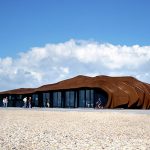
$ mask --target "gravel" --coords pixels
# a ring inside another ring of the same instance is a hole
[[[149,111],[127,110],[112,110],[76,109],[42,109],[38,108],[30,109],[5,108],[0,108],[0,150],[99,150],[103,149],[120,150],[137,149],[146,150],[150,150],[150,115]]]

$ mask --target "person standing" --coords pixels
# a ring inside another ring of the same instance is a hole
[[[8,103],[8,98],[6,97],[4,98],[3,99],[3,107],[7,107]]]
[[[46,99],[47,103],[47,106],[49,109],[50,105],[50,101],[47,97]]]
[[[32,104],[31,106],[32,102],[31,98],[30,96],[28,101],[29,103],[29,108],[32,108]]]
[[[5,99],[7,98],[3,98],[3,107],[7,106],[6,105],[6,100]]]
[[[24,106],[22,107],[27,108],[27,97],[25,97],[23,98]]]
[[[5,100],[5,105],[6,103],[5,107],[9,106],[8,105],[8,97],[6,97]]]

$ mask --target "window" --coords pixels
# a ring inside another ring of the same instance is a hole
[[[65,106],[68,107],[69,107],[69,91],[66,91],[65,102]]]
[[[22,107],[23,106],[22,95],[16,95],[16,100],[15,98],[16,103],[16,107]]]
[[[79,107],[88,107],[86,108],[94,107],[93,102],[94,104],[94,90],[92,89],[83,89],[79,90]]]
[[[38,107],[38,94],[33,94],[32,97],[32,103],[34,107]]]
[[[53,107],[61,107],[62,105],[61,92],[53,92]]]
[[[95,89],[95,95],[94,93],[95,100],[95,104],[97,102],[100,97],[101,103],[101,105],[104,106],[106,105],[108,100],[108,96],[106,92],[100,89]]]
[[[93,109],[94,105],[94,90],[90,90],[91,94],[90,96],[91,100],[91,106]]]
[[[61,92],[57,92],[57,95],[58,107],[61,107],[61,101],[62,103],[61,96]]]
[[[43,107],[47,107],[47,101],[48,101],[50,97],[50,93],[43,93]]]
[[[75,93],[74,95],[75,92],[74,91],[70,91],[69,93],[70,101],[70,107],[74,107],[75,97]]]
[[[66,97],[65,102],[65,106],[68,107],[75,107],[75,92],[73,91],[66,91],[66,94],[65,99]]]
[[[86,107],[88,107],[88,109],[91,105],[91,99],[90,94],[91,96],[90,90],[86,90]]]
[[[79,107],[85,107],[85,90],[79,90]]]
[[[53,92],[53,107],[57,107],[57,92]]]

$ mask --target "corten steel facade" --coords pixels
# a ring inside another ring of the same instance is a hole
[[[49,101],[50,107],[71,108],[76,108],[80,107],[85,108],[95,108],[97,105],[98,99],[100,99],[102,108],[127,108],[146,109],[150,109],[150,84],[144,83],[132,77],[116,77],[100,76],[92,77],[82,76],[78,76],[73,78],[62,81],[55,84],[50,84],[46,85],[36,88],[24,88],[12,90],[8,91],[0,92],[0,106],[2,106],[2,99],[7,96],[9,100],[8,102],[8,106],[13,107],[23,107],[23,98],[27,96],[27,97],[32,96],[32,107],[47,107],[47,101]]]

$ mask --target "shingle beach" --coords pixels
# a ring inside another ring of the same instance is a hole
[[[135,111],[127,110],[100,110],[88,109],[84,110],[80,109],[70,109],[72,110],[66,109],[26,109],[0,108],[0,150],[90,150],[111,149],[115,150],[130,149],[136,150],[135,149],[150,150],[150,110],[140,110],[142,111],[134,110]]]

